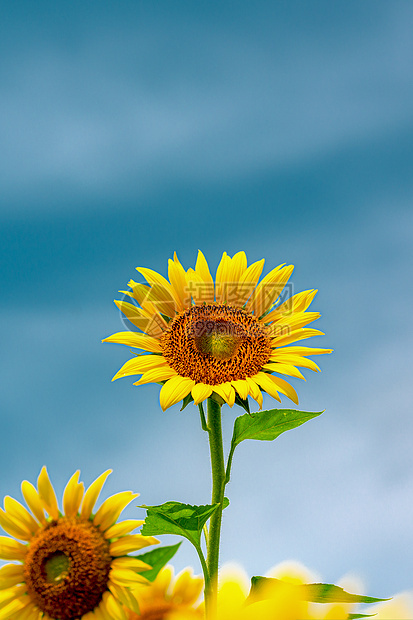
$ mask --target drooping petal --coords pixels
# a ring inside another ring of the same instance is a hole
[[[121,605],[111,592],[107,591],[102,595],[102,606],[104,610],[106,610],[110,618],[114,620],[126,620],[126,614]]]
[[[192,396],[194,399],[194,404],[197,405],[208,398],[212,394],[213,388],[212,386],[201,383],[196,383],[193,387],[191,391]]]
[[[264,390],[270,393],[267,389],[267,387],[274,390],[275,389],[285,395],[296,404],[298,405],[298,397],[293,387],[287,382],[281,378],[270,374],[260,372],[255,376],[253,378]],[[272,388],[269,386],[272,381]]]
[[[93,524],[98,527],[99,526],[102,532],[103,532],[114,524],[123,510],[131,501],[139,496],[139,494],[135,494],[130,491],[124,491],[111,496],[104,501],[96,513],[93,520]]]
[[[261,410],[263,402],[263,397],[261,392],[256,382],[251,378],[247,377],[246,380],[249,386],[249,393],[253,399],[257,402]]]
[[[84,495],[80,514],[82,519],[89,519],[92,513],[92,511],[100,493],[103,486],[108,476],[113,472],[110,468],[100,475],[89,487],[86,491]]]
[[[127,331],[125,332],[118,332],[102,340],[102,342],[109,342],[121,344],[153,353],[160,353],[162,352],[160,344],[158,340],[145,334],[140,334],[136,332]]]
[[[109,580],[108,584],[108,588],[112,593],[127,609],[132,611],[138,615],[140,611],[138,602],[133,592],[129,588],[120,586],[114,583]]]
[[[281,398],[279,396],[277,387],[271,379],[271,375],[264,373],[260,372],[252,378],[259,386],[273,398],[281,402]]]
[[[226,382],[221,384],[213,386],[213,390],[231,407],[235,404],[235,391],[230,382]]]
[[[231,382],[232,385],[238,393],[241,399],[246,400],[248,396],[249,392],[249,386],[247,381],[245,380],[236,380]]]
[[[65,516],[70,517],[74,517],[78,512],[82,499],[84,491],[84,486],[83,482],[78,481],[80,473],[80,470],[77,470],[72,476],[68,482],[65,488],[63,496],[63,508]]]
[[[174,376],[165,383],[161,389],[160,394],[160,403],[164,412],[169,407],[175,404],[187,396],[191,391],[195,384],[194,380],[184,377]]]

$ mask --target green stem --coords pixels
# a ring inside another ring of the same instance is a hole
[[[208,427],[212,474],[212,504],[220,504],[211,517],[210,521],[207,550],[207,566],[210,582],[209,592],[205,591],[207,618],[213,620],[216,615],[216,606],[218,579],[218,569],[220,537],[223,505],[225,484],[225,471],[223,447],[221,420],[221,405],[209,397],[207,414],[208,418]]]

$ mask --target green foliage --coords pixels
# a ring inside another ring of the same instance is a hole
[[[273,410],[258,412],[251,414],[245,414],[239,417],[235,420],[232,444],[235,448],[242,440],[249,439],[272,441],[284,432],[297,427],[309,420],[320,415],[323,412],[308,412],[286,409],[275,409]]]
[[[196,547],[200,547],[202,529],[204,525],[220,504],[198,506],[194,506],[173,501],[170,501],[158,506],[140,506],[146,509],[147,515],[145,522],[140,532],[146,536],[168,534],[173,534],[182,536],[186,538]]]
[[[262,577],[253,577],[251,580],[251,588],[249,596],[255,601],[260,599],[260,597],[265,598],[273,593],[276,588],[282,586],[288,586],[300,600],[316,603],[375,603],[384,601],[389,599],[378,598],[361,595],[350,594],[340,587],[333,584],[313,583],[315,584],[290,584],[278,579]]]
[[[166,546],[160,547],[146,553],[137,556],[139,560],[141,560],[151,566],[152,568],[149,570],[141,572],[140,574],[145,577],[151,582],[153,582],[162,568],[170,561],[177,551],[181,544],[180,542],[171,546]]]

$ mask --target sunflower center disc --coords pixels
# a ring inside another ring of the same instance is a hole
[[[47,581],[50,583],[55,583],[61,580],[69,574],[70,560],[68,556],[61,552],[58,552],[51,554],[49,558],[45,560],[44,565],[46,576]]]
[[[259,319],[240,308],[222,304],[211,304],[200,306],[194,306],[180,313],[171,321],[161,337],[162,354],[172,368],[182,377],[187,377],[198,383],[214,385],[251,377],[258,373],[267,362],[271,353],[271,339],[267,328]]]
[[[200,352],[211,356],[219,360],[227,360],[232,358],[242,341],[242,338],[236,334],[236,325],[230,321],[204,321],[200,320],[195,324],[194,333],[195,346]]]
[[[93,610],[99,603],[107,587],[112,558],[109,552],[109,545],[100,532],[91,522],[75,518],[62,517],[58,521],[53,521],[37,531],[30,544],[24,562],[24,577],[29,595],[43,613],[60,620],[74,620]]]

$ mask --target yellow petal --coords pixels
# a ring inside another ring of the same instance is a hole
[[[115,375],[112,380],[113,381],[119,378],[128,376],[141,374],[147,371],[164,366],[168,364],[165,358],[160,355],[143,355],[131,359],[126,362]]]
[[[15,599],[0,610],[0,620],[9,620],[12,615],[23,610],[25,606],[31,603],[30,597],[26,596]]]
[[[83,482],[79,483],[78,480],[80,473],[78,469],[72,476],[66,486],[64,491],[63,498],[63,508],[65,516],[69,517],[73,517],[77,515],[82,499],[84,491],[84,486]]]
[[[100,527],[101,531],[103,532],[115,523],[120,514],[123,510],[131,501],[139,496],[139,492],[135,494],[130,491],[125,491],[113,495],[105,500],[97,511],[93,520],[93,524]]]
[[[161,353],[161,347],[158,340],[145,334],[140,334],[136,332],[127,331],[125,332],[118,332],[102,340],[102,342],[109,342],[121,344],[155,353]]]
[[[109,579],[114,583],[120,586],[127,587],[133,587],[139,584],[148,584],[148,580],[140,574],[128,569],[121,569],[117,568],[112,570],[109,575]]]
[[[23,565],[19,564],[10,563],[4,565],[0,567],[0,580],[7,579],[16,578],[21,580],[15,583],[20,583],[23,579]]]
[[[45,509],[51,517],[56,521],[59,517],[59,510],[57,501],[55,493],[52,485],[49,478],[46,467],[44,466],[41,471],[38,478],[38,489],[39,495]]]
[[[266,316],[266,320],[271,321],[283,316],[291,315],[292,313],[304,311],[308,308],[314,297],[317,292],[316,288],[301,292],[288,299],[273,310]]]
[[[280,295],[282,292],[294,269],[294,265],[280,265],[265,276],[257,286],[247,305],[247,311],[252,312],[258,317],[260,317],[268,311]]]
[[[296,346],[298,347],[292,346],[294,347],[286,347],[285,349],[273,351],[273,354],[281,353],[281,350],[287,354],[300,355],[307,355],[305,356],[311,355],[328,354],[334,351],[331,349],[318,348],[306,347]]]
[[[39,620],[41,612],[37,606],[32,603],[30,603],[13,615],[11,620]],[[25,598],[23,597],[20,599],[25,603]]]
[[[186,275],[188,296],[190,294],[196,305],[210,304],[214,303],[214,286],[213,282],[206,282],[192,269],[188,269]]]
[[[194,399],[194,404],[197,405],[201,402],[208,398],[212,394],[213,388],[209,385],[201,383],[196,383],[193,387],[191,391],[192,396]]]
[[[114,300],[115,304],[131,323],[133,324],[148,335],[156,338],[160,336],[167,327],[167,324],[160,314],[152,304],[145,304],[144,308],[139,308],[136,306],[127,302]]]
[[[231,259],[225,251],[222,256],[221,260],[217,268],[215,280],[215,292],[216,302],[220,304],[224,303],[226,300],[226,294],[228,282],[228,277],[227,277]]]
[[[129,610],[131,610],[137,614],[139,614],[139,610],[140,611],[138,602],[133,592],[126,587],[123,587],[113,583],[109,580],[107,586],[114,596],[117,599]],[[84,617],[81,618],[84,620]]]
[[[0,536],[0,559],[9,560],[23,560],[27,552],[28,546],[8,537]]]
[[[33,534],[39,529],[39,525],[25,507],[16,500],[9,496],[4,497],[4,506],[8,517],[13,519],[17,524],[26,529]]]
[[[123,609],[121,604],[116,600],[112,593],[106,591],[102,597],[102,606],[113,620],[126,620],[126,615]]]
[[[195,267],[195,271],[202,279],[206,283],[213,283],[213,279],[210,273],[209,267],[207,262],[202,252],[199,249],[196,263]],[[214,301],[212,297],[211,303]]]
[[[91,515],[92,511],[100,493],[103,486],[107,478],[113,471],[109,469],[100,475],[89,487],[86,491],[83,499],[81,511],[81,517],[84,519],[89,519]]]
[[[264,373],[259,373],[251,378],[260,386],[273,398],[281,402],[281,400],[279,396],[277,387],[271,379],[271,375]]]
[[[139,559],[139,557],[133,556],[125,556],[123,557],[118,557],[112,560],[111,566],[114,568],[128,569],[136,572],[140,572],[149,570],[153,567]]]
[[[319,366],[312,360],[306,358],[299,355],[292,355],[284,354],[283,349],[281,349],[275,354],[271,354],[269,362],[272,363],[272,362],[291,365],[302,367],[310,369],[318,373],[320,370]]]
[[[9,516],[2,510],[0,508],[0,525],[6,533],[13,537],[18,539],[27,541],[31,539],[33,535],[27,528],[24,524],[17,523]]]
[[[276,363],[271,363],[271,362],[264,365],[263,368],[264,370],[268,370],[289,376],[291,376],[305,380],[305,378],[301,372],[294,366],[290,364]]]
[[[248,377],[245,379],[248,384],[249,388],[249,393],[253,399],[257,402],[261,410],[263,402],[263,397],[261,392],[258,386],[255,381]]]
[[[187,289],[186,272],[178,259],[176,253],[174,253],[174,260],[168,259],[168,275],[177,303],[177,310],[180,311],[188,307],[192,301]]]
[[[249,386],[246,380],[234,380],[236,381],[231,381],[232,386],[234,387],[240,396],[241,399],[246,400],[248,396],[249,392]]]
[[[157,539],[151,536],[145,536],[138,534],[121,537],[119,540],[118,540],[111,543],[109,549],[110,554],[115,557],[122,556],[145,547],[148,546],[159,543]]]
[[[33,514],[36,518],[41,524],[45,524],[46,520],[43,507],[38,493],[35,487],[29,482],[25,480],[23,481],[21,486],[22,494],[28,506]]]
[[[25,585],[20,586],[6,587],[0,591],[0,609],[6,606],[9,602],[25,593],[27,589]]]
[[[284,346],[293,342],[319,335],[324,335],[324,333],[318,330],[309,328],[302,329],[294,330],[287,335],[282,336],[273,338],[272,343],[273,346],[276,347]]]
[[[105,531],[104,537],[107,539],[116,538],[124,535],[141,526],[145,523],[145,520],[127,520],[117,523]]]
[[[161,389],[160,394],[160,403],[164,412],[169,407],[175,404],[187,396],[191,391],[195,384],[195,382],[191,379],[178,376],[174,376],[165,383]]]
[[[143,373],[141,378],[136,382],[133,383],[133,385],[141,385],[149,383],[158,383],[177,376],[176,371],[171,368],[167,366],[162,366],[162,367],[150,370]]]
[[[252,378],[266,391],[275,398],[277,398],[271,394],[270,390],[280,392],[285,395],[296,404],[298,405],[298,397],[293,387],[283,379],[269,374],[260,372]]]
[[[230,382],[226,382],[221,384],[213,386],[213,390],[231,407],[235,404],[235,391]]]
[[[176,600],[177,603],[184,603],[187,605],[191,605],[195,603],[199,596],[203,588],[203,579],[200,577],[194,577],[191,570],[185,569],[177,577],[174,587],[173,586],[172,600]]]

